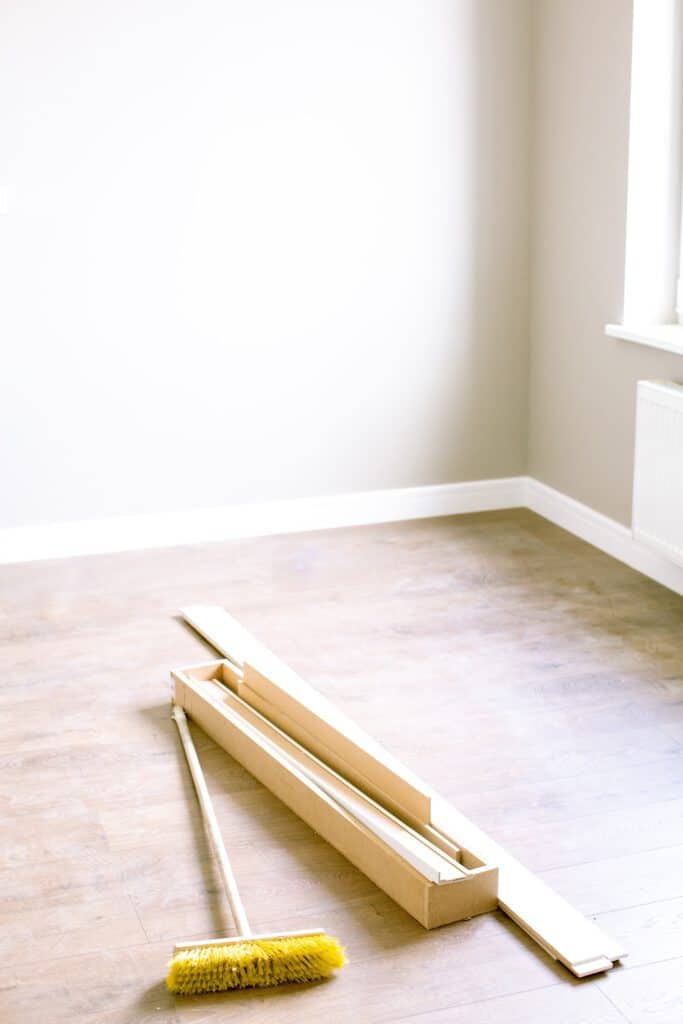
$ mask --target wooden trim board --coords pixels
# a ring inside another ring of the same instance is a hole
[[[499,865],[498,906],[552,956],[579,977],[605,971],[627,955],[626,950],[564,900],[462,814],[446,802],[346,718],[330,702],[288,669],[280,676],[280,662],[224,610],[214,606],[194,606],[180,610],[183,618],[238,668],[235,675],[238,692],[282,728],[343,774],[350,761],[357,772],[348,778],[405,819],[417,819],[435,830],[433,836],[443,833],[482,862]],[[326,758],[324,748],[331,737],[332,754]],[[321,722],[324,741],[316,730]],[[272,675],[264,685],[265,672]]]
[[[172,671],[176,701],[205,732],[237,760],[275,795],[365,874],[427,929],[489,911],[497,905],[498,868],[487,865],[467,871],[450,880],[437,883],[430,882],[370,829],[311,782],[306,773],[279,752],[272,742],[234,707],[227,706],[220,694],[212,693],[205,680],[196,680],[183,670]]]
[[[307,775],[314,785],[321,787],[329,796],[370,828],[398,854],[406,859],[429,880],[439,882],[467,874],[468,870],[461,862],[461,851],[453,846],[451,852],[435,845],[426,837],[411,828],[354,786],[289,736],[222,683],[213,680],[202,685],[209,696],[212,690],[216,699],[235,709],[244,719],[256,728]]]
[[[431,794],[425,784],[350,719],[331,705],[321,694],[297,675],[223,609],[215,606],[194,606],[181,609],[183,618],[225,656],[242,674],[235,691],[313,753],[320,757],[363,790],[399,815],[423,822],[429,822]]]
[[[457,840],[483,858],[490,858],[500,866],[498,906],[510,917],[548,953],[580,977],[608,970],[627,955],[623,946],[609,937],[596,925],[581,914],[461,813],[445,801],[435,796],[432,805],[432,825],[448,835],[457,836]]]

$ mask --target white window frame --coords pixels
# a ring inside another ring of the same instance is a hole
[[[608,335],[683,354],[683,225],[683,0],[634,0],[625,275],[622,324],[608,324],[605,329]]]

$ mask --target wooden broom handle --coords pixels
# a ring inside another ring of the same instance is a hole
[[[249,936],[251,931],[234,875],[223,841],[203,773],[188,726],[184,709],[174,703],[172,714],[177,726],[205,824],[218,865],[232,913],[240,935]]]

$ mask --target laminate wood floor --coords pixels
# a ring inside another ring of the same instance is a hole
[[[683,1005],[683,600],[527,511],[512,511],[0,568],[0,797],[3,819],[0,848],[0,1020],[5,1024],[251,1021],[453,1024],[681,1024]],[[180,604],[221,603],[309,680],[579,908],[628,945],[631,958],[605,976],[580,982],[556,965],[499,912],[427,933],[201,734],[195,733],[247,908],[259,930],[295,929],[320,924],[347,943],[350,965],[326,984],[173,1001],[163,986],[165,967],[174,939],[223,935],[230,927],[169,712],[169,667],[202,661],[210,650],[176,618]]]

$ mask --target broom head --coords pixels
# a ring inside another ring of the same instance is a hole
[[[274,986],[279,984],[317,981],[330,977],[334,970],[343,966],[346,962],[343,949],[337,940],[322,931],[265,936],[248,936],[177,945],[170,964],[166,983],[169,990],[176,995],[191,995],[245,988]]]

